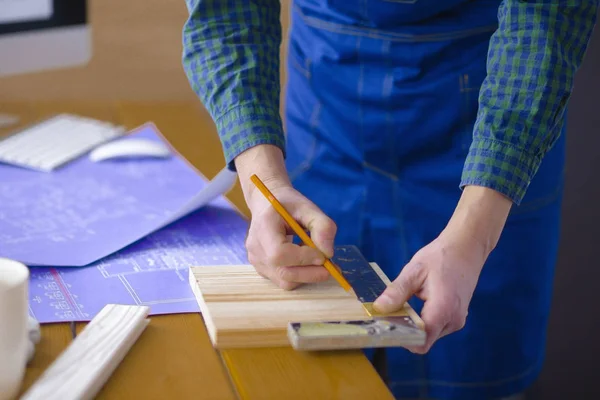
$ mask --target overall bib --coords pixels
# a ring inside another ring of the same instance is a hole
[[[472,131],[477,112],[479,88],[486,75],[486,62],[489,39],[496,27],[499,1],[415,0],[299,0],[292,6],[285,111],[288,171],[295,187],[319,206],[339,226],[335,244],[356,244],[370,261],[377,262],[392,281],[413,255],[440,234],[453,212],[461,193],[458,184],[472,137]],[[535,380],[543,364],[553,276],[558,246],[565,143],[563,134],[544,160],[521,205],[513,207],[499,243],[485,265],[471,303],[465,328],[438,341],[427,355],[416,355],[400,348],[386,350],[388,386],[397,398],[495,399],[523,391]],[[414,299],[409,302],[420,312],[422,304]]]

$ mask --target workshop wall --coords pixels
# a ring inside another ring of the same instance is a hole
[[[181,64],[182,45],[181,40],[183,25],[188,15],[185,0],[89,0],[89,11],[92,27],[93,53],[91,62],[83,68],[75,68],[0,78],[0,101],[69,100],[73,99],[91,101],[135,100],[152,101],[197,101],[184,73]],[[287,27],[288,0],[282,2],[282,19],[285,31]],[[286,52],[284,44],[282,55]]]

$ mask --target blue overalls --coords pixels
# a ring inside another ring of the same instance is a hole
[[[287,167],[295,187],[322,208],[338,225],[336,244],[357,244],[369,260],[377,262],[392,280],[413,254],[440,234],[452,213],[461,193],[458,187],[477,111],[479,88],[486,74],[488,41],[496,26],[499,1],[417,0],[298,0],[292,5],[285,120],[288,144]],[[564,134],[544,160],[522,204],[512,210],[499,243],[485,265],[471,303],[465,328],[438,341],[427,355],[415,355],[403,349],[387,349],[388,384],[396,398],[495,399],[523,391],[535,380],[542,366],[558,242],[564,162]],[[420,312],[421,303],[411,299],[411,304]]]

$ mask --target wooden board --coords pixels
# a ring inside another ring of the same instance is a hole
[[[150,307],[108,304],[100,311],[77,337],[32,386],[23,396],[23,400],[44,399],[90,399],[94,398],[144,330],[149,322],[147,318]]]
[[[212,343],[216,348],[273,347],[289,346],[288,327],[289,322],[349,321],[369,319],[369,314],[355,296],[343,290],[333,278],[325,282],[313,284],[306,284],[292,291],[288,291],[281,289],[267,279],[260,276],[251,265],[238,265],[236,266],[212,266],[192,267],[189,272],[190,284],[200,306]],[[412,316],[415,311],[404,309],[403,315]]]

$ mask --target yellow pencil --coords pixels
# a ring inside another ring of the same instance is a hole
[[[271,204],[280,215],[290,226],[296,234],[300,237],[304,244],[318,250],[315,244],[298,223],[293,218],[283,206],[274,196],[264,184],[256,175],[252,175],[251,180]],[[345,291],[349,291],[348,292],[352,290],[351,286],[335,265],[326,257],[325,258],[324,266]]]

